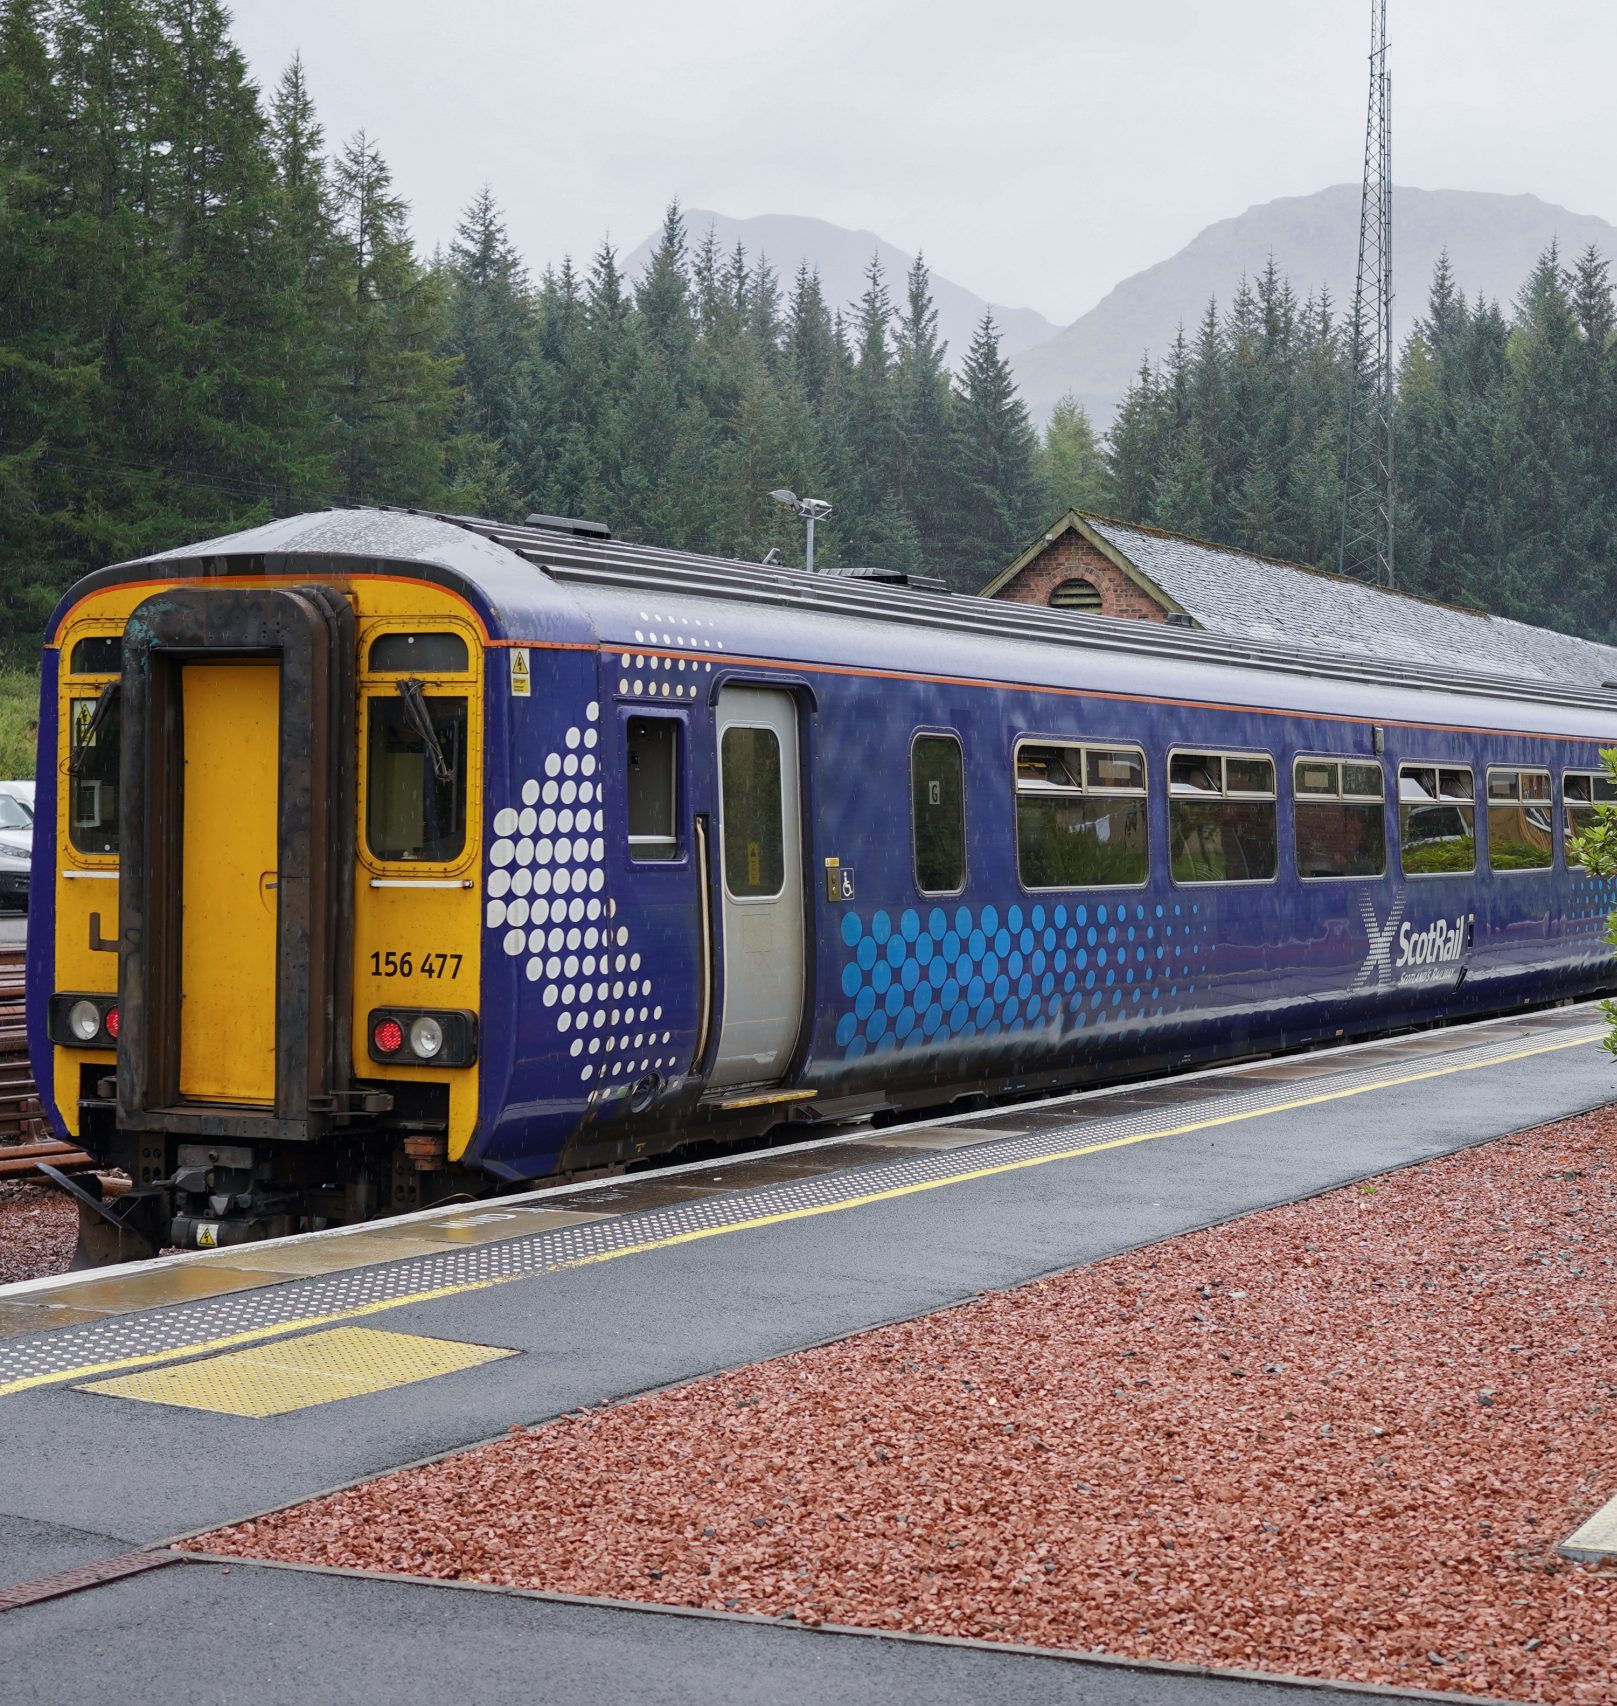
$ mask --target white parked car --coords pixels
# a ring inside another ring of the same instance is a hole
[[[27,909],[33,833],[35,784],[31,781],[0,782],[0,908],[15,907]]]

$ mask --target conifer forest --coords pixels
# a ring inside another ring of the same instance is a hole
[[[328,504],[392,503],[515,519],[531,511],[597,518],[627,538],[754,559],[802,560],[802,525],[768,496],[782,485],[835,505],[816,537],[818,560],[920,570],[975,591],[1069,504],[1328,568],[1335,567],[1351,330],[1336,304],[1297,292],[1271,265],[1147,359],[1105,439],[1069,400],[1035,431],[988,318],[963,353],[941,346],[924,263],[892,279],[873,262],[857,302],[827,301],[814,272],[784,278],[746,251],[723,252],[670,205],[651,263],[628,278],[611,244],[534,272],[508,240],[495,188],[471,186],[455,238],[443,252],[420,253],[379,138],[327,138],[299,62],[266,92],[251,81],[218,0],[0,0],[0,645],[23,661],[60,589],[91,567]],[[1408,590],[1602,638],[1617,638],[1609,573],[1617,527],[1617,332],[1606,260],[1550,250],[1508,304],[1476,299],[1441,265],[1398,368],[1396,421],[1398,584]]]

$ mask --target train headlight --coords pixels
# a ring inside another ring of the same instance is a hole
[[[85,999],[80,999],[72,1004],[67,1016],[68,1027],[75,1038],[82,1043],[93,1043],[102,1028],[102,1015],[95,1002]]]
[[[467,1067],[477,1060],[477,1017],[470,1011],[402,1009],[374,1009],[367,1017],[370,1059],[396,1066]]]

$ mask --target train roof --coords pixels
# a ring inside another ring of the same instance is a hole
[[[164,567],[177,575],[239,572],[250,558],[254,572],[290,569],[312,557],[362,573],[420,567],[468,592],[494,626],[519,635],[545,607],[544,581],[574,592],[580,607],[592,603],[591,591],[733,603],[784,613],[831,616],[947,635],[1059,647],[1171,665],[1201,665],[1299,678],[1617,713],[1617,684],[1610,690],[1252,640],[1181,627],[1003,601],[941,590],[928,578],[809,574],[800,569],[643,545],[611,538],[599,524],[545,516],[520,525],[438,512],[391,508],[316,511],[101,570],[77,584],[58,607],[51,633],[76,598],[95,585]]]

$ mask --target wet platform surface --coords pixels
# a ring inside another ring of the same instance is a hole
[[[568,1411],[821,1342],[1597,1105],[1617,1093],[1598,1008],[1588,1005],[1147,1085],[995,1110],[417,1216],[387,1224],[0,1290],[0,1415],[15,1446],[0,1497],[0,1589],[256,1513]],[[301,1686],[255,1683],[255,1698],[438,1699],[450,1684],[472,1699],[971,1699],[1208,1702],[1295,1692],[1291,1688],[726,1620],[291,1572],[261,1566],[186,1563],[0,1614],[0,1664],[26,1697],[64,1699],[156,1698],[172,1684],[173,1629],[213,1630],[246,1674],[264,1680],[295,1626]],[[452,1670],[410,1644],[432,1629],[456,1643]]]

